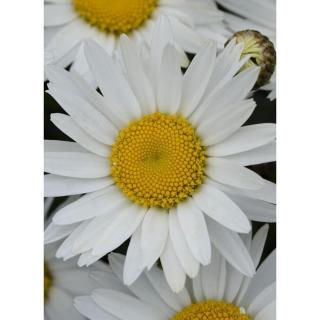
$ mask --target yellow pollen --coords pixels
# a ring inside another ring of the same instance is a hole
[[[44,298],[45,302],[47,301],[49,296],[49,292],[52,286],[52,282],[53,278],[50,270],[47,263],[45,261],[44,263]]]
[[[152,14],[157,5],[158,0],[73,0],[75,11],[90,24],[98,28],[103,31],[117,35],[124,33],[129,33],[141,27]]]
[[[205,161],[204,150],[193,128],[186,119],[178,115],[169,115],[156,112],[133,122],[127,127],[121,130],[112,148],[111,159],[111,174],[117,185],[130,200],[144,207],[157,207],[169,209],[190,196],[204,180],[204,173]]]
[[[188,306],[181,311],[174,315],[170,320],[250,320],[251,318],[247,314],[243,313],[242,309],[232,304],[227,303],[223,301],[209,300],[197,303]]]

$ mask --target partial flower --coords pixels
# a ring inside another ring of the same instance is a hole
[[[148,272],[144,273],[136,283],[127,287],[122,284],[122,271],[124,267],[124,257],[118,254],[110,254],[110,267],[108,273],[93,272],[92,276],[101,287],[90,294],[75,298],[75,306],[80,312],[91,320],[189,320],[193,319],[202,320],[220,320],[224,319],[233,320],[274,320],[276,316],[276,251],[272,252],[260,265],[255,276],[251,278],[245,277],[230,265],[213,246],[213,260],[208,266],[202,267],[197,277],[189,281],[180,293],[173,293],[165,281],[165,275],[159,267],[155,266]],[[257,232],[251,241],[251,235],[245,237],[245,242],[255,264],[259,264],[267,233],[268,227],[264,226]],[[172,271],[172,277],[179,276]]]
[[[230,13],[225,13],[224,17],[226,24],[232,33],[249,29],[258,31],[265,36],[269,38],[276,47],[276,0],[216,0],[221,6],[232,12]],[[273,101],[276,97],[276,73],[274,72],[269,83],[260,88],[267,91],[271,91],[268,97]]]
[[[45,240],[50,242],[67,237],[57,252],[57,256],[66,259],[80,254],[79,265],[89,265],[114,249],[131,237],[124,270],[124,282],[131,285],[146,267],[150,269],[160,257],[162,264],[174,259],[180,277],[169,283],[174,291],[182,290],[187,275],[193,278],[198,274],[200,264],[207,265],[211,260],[211,249],[210,240],[226,259],[244,274],[251,276],[255,273],[254,265],[238,234],[251,231],[251,220],[269,222],[275,220],[275,185],[263,179],[246,166],[275,160],[275,124],[262,124],[243,126],[255,108],[255,102],[248,97],[259,73],[259,68],[255,67],[237,73],[248,59],[240,59],[242,47],[233,41],[218,55],[215,43],[211,42],[204,46],[196,56],[185,74],[181,72],[178,55],[163,29],[169,29],[167,19],[160,19],[152,45],[150,59],[146,61],[140,59],[135,45],[124,35],[120,43],[123,61],[121,65],[115,63],[103,49],[93,42],[85,42],[85,52],[92,72],[97,80],[102,95],[88,86],[81,77],[51,65],[47,70],[49,81],[49,92],[69,115],[52,113],[51,119],[56,126],[76,142],[46,141],[45,146],[45,189],[45,196],[85,195],[56,213],[51,224],[46,231]],[[210,236],[208,230],[208,220],[212,222]],[[53,231],[55,238],[49,236]]]
[[[106,1],[99,0],[45,0],[44,13],[45,37],[45,62],[65,67],[72,63],[71,69],[89,78],[87,65],[83,50],[82,40],[91,39],[98,42],[111,56],[119,46],[120,35],[124,33],[133,40],[136,46],[149,48],[156,20],[164,13],[170,20],[175,41],[175,46],[179,53],[179,60],[182,66],[187,66],[189,62],[185,52],[196,53],[207,38],[215,40],[222,46],[226,39],[227,31],[223,23],[223,15],[210,0],[113,0]]]
[[[85,320],[86,318],[74,308],[73,301],[74,297],[83,294],[98,287],[97,283],[88,275],[94,271],[103,271],[108,267],[101,262],[97,262],[91,266],[86,268],[78,268],[76,259],[70,259],[67,263],[54,257],[59,246],[59,242],[54,244],[49,244],[44,246],[44,320],[59,320],[63,319],[78,320]],[[48,224],[47,216],[53,204],[54,198],[47,198],[44,203],[45,225]],[[70,203],[70,199],[66,199],[57,209],[61,208]]]

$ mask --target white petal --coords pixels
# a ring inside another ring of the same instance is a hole
[[[56,214],[53,218],[53,222],[56,224],[69,224],[88,219],[114,211],[121,204],[125,203],[125,198],[121,194],[117,188],[118,187],[111,186],[86,195],[74,202],[66,206],[56,213]]]
[[[67,236],[77,227],[77,223],[75,226],[74,224],[65,226],[59,226],[52,223],[46,228],[44,235],[44,240],[46,244],[49,243],[54,242],[66,237]]]
[[[90,319],[91,320],[118,320],[118,319],[110,314],[110,313],[106,312],[95,303],[90,296],[79,296],[74,299],[74,305],[76,309],[86,317]]]
[[[71,4],[51,5],[48,4],[44,6],[44,25],[45,27],[52,26],[56,26],[64,24],[73,20],[77,17],[72,5]]]
[[[244,297],[241,301],[242,305],[248,305],[260,292],[271,284],[276,281],[276,251],[274,250],[263,262],[257,271],[255,276],[252,280],[246,292]]]
[[[124,61],[128,78],[132,88],[140,104],[143,114],[147,114],[155,112],[155,99],[152,86],[149,80],[144,71],[143,66],[141,63],[141,59],[139,59],[136,49],[131,41],[127,36],[123,34],[120,39],[120,45],[121,51]]]
[[[55,99],[63,108],[73,119],[77,124],[94,138],[104,144],[112,145],[118,133],[118,131],[114,125],[99,111],[86,101],[78,96],[67,93],[49,83],[49,89],[48,93],[54,97]]]
[[[163,51],[167,44],[173,43],[173,35],[170,23],[166,15],[162,15],[158,19],[153,31],[153,34],[151,39],[150,60],[150,65],[152,69],[153,81],[156,89],[157,86],[156,79],[158,79],[160,70],[162,55],[163,57]]]
[[[84,317],[74,308],[73,304],[72,297],[64,291],[59,288],[53,286],[50,291],[50,299],[45,306],[45,312],[47,316],[51,319],[61,319],[80,320],[84,320]]]
[[[272,302],[259,312],[255,318],[255,320],[271,320],[276,319],[276,301],[274,301]]]
[[[108,176],[110,169],[107,161],[103,158],[94,154],[85,153],[81,152],[46,152],[44,162],[44,171],[48,173],[70,177],[79,178],[100,178]]]
[[[103,157],[107,157],[111,149],[104,144],[98,141],[91,136],[84,130],[69,116],[62,114],[57,113],[55,114],[51,114],[50,119],[55,125],[59,129],[72,139],[78,143],[83,147],[92,152]]]
[[[73,142],[66,141],[52,140],[45,140],[44,143],[44,152],[80,152],[89,153],[88,150],[85,149],[77,143]]]
[[[168,225],[168,213],[163,210],[156,209],[150,208],[147,213],[144,219],[142,224],[141,243],[142,254],[145,265],[149,270],[160,256],[166,244],[168,233],[169,226]]]
[[[268,224],[266,224],[257,231],[252,240],[250,251],[251,256],[253,260],[255,267],[258,267],[263,251],[268,233],[269,228]]]
[[[140,118],[141,112],[138,102],[131,89],[128,83],[110,56],[97,44],[92,41],[86,41],[84,47],[86,56],[91,70],[106,100],[119,114],[124,121],[128,122],[135,118]]]
[[[152,319],[157,320],[161,320],[165,319],[165,318],[161,311],[133,297],[115,291],[109,290],[98,289],[93,291],[92,296],[93,300],[102,308],[106,311],[112,314],[118,318],[122,320],[148,320]]]
[[[250,304],[246,311],[254,317],[268,305],[274,301],[275,301],[276,297],[276,284],[275,282],[270,285],[271,286],[266,287],[263,291],[256,296]]]
[[[132,236],[130,242],[127,252],[125,261],[124,268],[123,280],[125,285],[131,285],[140,275],[144,269],[143,263],[142,261],[141,238],[141,226],[139,226]]]
[[[51,174],[44,175],[44,197],[57,197],[69,195],[73,195],[87,193],[99,190],[108,186],[114,183],[112,179],[108,177],[96,179],[83,179],[67,177],[59,176]]]
[[[213,221],[208,221],[208,227],[210,232],[210,236],[212,241],[214,245],[230,264],[236,269],[242,273],[248,276],[252,277],[255,273],[255,267],[253,263],[252,259],[248,251],[243,242],[237,233],[227,229]]]
[[[129,238],[134,232],[142,221],[146,213],[146,209],[138,206],[136,204],[132,204],[131,206],[120,212],[118,214],[105,231],[103,236],[101,240],[97,243],[93,249],[93,254],[98,255],[109,252],[113,250],[119,246]]]
[[[222,157],[254,149],[267,144],[274,140],[276,135],[276,128],[275,124],[263,123],[261,124],[250,125],[242,127],[234,134],[227,139],[215,145],[210,147],[206,150],[206,154],[217,157]]]
[[[198,276],[193,279],[192,280],[192,285],[193,291],[196,301],[201,301],[205,300],[205,299],[202,286],[201,276]]]
[[[212,259],[209,265],[201,267],[201,272],[202,286],[205,298],[208,299],[220,300],[223,298],[226,282],[226,261],[219,253],[214,247],[212,253]]]
[[[165,273],[156,266],[154,266],[150,271],[146,273],[147,276],[151,284],[156,291],[166,304],[176,311],[180,311],[184,306],[179,296],[179,294],[174,293],[170,288],[167,281],[166,280],[164,274]]]
[[[217,47],[214,42],[209,42],[207,45],[203,46],[193,59],[185,74],[184,73],[181,101],[181,106],[179,111],[187,117],[193,112],[198,105],[204,93],[209,81],[215,62]]]
[[[207,125],[215,120],[218,116],[226,121],[233,114],[234,114],[243,102],[245,98],[249,95],[250,91],[255,83],[259,73],[259,68],[253,67],[242,72],[241,72],[229,81],[220,89],[216,88],[213,89],[210,94],[196,110],[190,119],[195,124],[199,124],[204,121]],[[232,125],[232,120],[228,122]],[[226,134],[223,138],[227,138]],[[235,131],[228,133],[230,134]]]
[[[178,205],[177,210],[179,222],[182,229],[184,233],[186,240],[191,251],[195,258],[201,263],[205,265],[210,262],[211,254],[211,246],[207,228],[205,220],[203,214],[194,202],[194,201],[191,197],[189,200]]]
[[[232,161],[221,158],[208,158],[208,165],[206,169],[206,174],[212,179],[218,182],[229,185],[239,188],[256,190],[262,188],[264,184],[264,180],[260,176],[254,172]]]
[[[198,274],[199,270],[199,263],[194,257],[187,243],[178,219],[177,212],[175,208],[170,210],[169,217],[169,225],[170,237],[177,256],[184,270],[188,275],[189,277],[194,278]]]
[[[166,305],[153,288],[145,274],[142,274],[137,281],[136,281],[131,285],[128,288],[133,294],[141,300],[150,304],[166,313],[169,317],[173,315],[174,311]],[[122,255],[114,253],[109,254],[109,261],[112,268],[117,275],[122,283],[123,278],[124,268],[124,261],[126,257]]]
[[[173,292],[180,292],[184,287],[185,282],[186,278],[186,275],[175,253],[171,239],[168,237],[166,245],[164,250],[160,258],[162,267],[166,278],[170,287]],[[191,299],[190,302],[191,304]]]
[[[182,75],[179,62],[177,53],[173,46],[169,44],[164,48],[160,71],[159,76],[157,83],[157,105],[160,112],[169,113],[176,113],[179,107],[181,97]]]
[[[241,232],[246,233],[250,231],[251,227],[250,223],[248,219],[244,213],[227,195],[216,188],[210,184],[203,184],[200,189],[193,197],[198,207],[206,214],[211,218],[226,227],[237,232]]]
[[[268,144],[255,149],[240,153],[229,156],[225,158],[245,166],[253,165],[263,163],[273,162],[276,161],[276,143],[275,141]]]
[[[275,222],[276,220],[276,206],[273,204],[263,201],[249,198],[237,195],[230,195],[231,199],[243,210],[249,219],[253,221],[266,222]]]
[[[212,145],[218,143],[222,141],[232,134],[238,130],[241,126],[249,117],[252,113],[255,107],[255,102],[252,100],[246,100],[224,107],[216,112],[213,111],[201,117],[199,125],[197,129],[198,134],[202,137],[202,143],[205,145]],[[191,118],[191,122],[193,121]]]

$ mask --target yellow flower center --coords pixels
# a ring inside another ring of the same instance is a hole
[[[49,268],[47,263],[45,261],[44,264],[44,296],[45,302],[46,302],[49,296],[49,292],[52,286],[52,283],[53,279],[52,274]]]
[[[147,19],[151,16],[158,3],[158,0],[73,0],[75,9],[79,15],[92,25],[99,28],[100,30],[118,35],[122,33],[129,33],[142,26]]]
[[[242,309],[232,304],[227,303],[223,301],[207,300],[207,301],[196,303],[188,306],[181,311],[174,315],[170,320],[250,320],[251,318],[246,314],[242,310]]]
[[[195,131],[186,119],[178,115],[169,115],[156,112],[131,123],[128,127],[121,130],[112,148],[111,159],[111,174],[117,185],[129,199],[138,204],[147,207],[159,207],[168,209],[189,197],[203,181],[205,162],[204,149],[201,145]]]

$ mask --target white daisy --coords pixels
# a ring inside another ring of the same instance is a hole
[[[247,59],[240,59],[242,47],[233,41],[216,57],[216,44],[208,43],[193,60],[187,72],[182,76],[176,52],[168,42],[166,19],[160,19],[151,50],[150,62],[142,63],[134,45],[127,37],[123,36],[120,43],[125,69],[123,73],[104,50],[93,42],[86,42],[85,49],[89,64],[103,95],[90,88],[79,76],[53,66],[46,70],[50,81],[48,91],[60,104],[69,115],[52,114],[51,119],[57,127],[76,142],[45,141],[45,171],[51,174],[45,175],[45,196],[59,196],[87,193],[83,197],[59,211],[53,218],[53,222],[47,230],[46,242],[54,241],[49,235],[52,230],[62,238],[67,237],[56,256],[66,258],[80,254],[79,265],[88,265],[116,248],[131,237],[126,262],[124,279],[126,284],[133,283],[146,266],[149,270],[158,259],[175,259],[182,275],[179,284],[171,283],[173,290],[179,290],[183,287],[186,274],[191,277],[197,276],[200,264],[207,265],[211,259],[211,247],[205,216],[212,221],[212,241],[230,263],[247,275],[254,275],[254,266],[237,233],[248,233],[251,228],[250,220],[275,221],[275,186],[244,166],[275,160],[275,124],[260,124],[241,127],[255,109],[255,102],[247,97],[257,78],[260,69],[255,67],[236,74]]]
[[[276,45],[276,0],[217,0],[215,1],[228,10],[235,14],[225,13],[225,19],[226,23],[232,32],[250,29],[259,31],[273,42],[274,46]],[[269,83],[260,89],[271,91],[268,97],[273,101],[276,97],[276,73],[274,73]]]
[[[45,0],[44,13],[45,35],[45,63],[57,64],[64,67],[75,61],[71,69],[87,77],[88,69],[81,43],[83,39],[92,39],[99,43],[111,55],[119,45],[120,34],[125,33],[139,46],[149,46],[155,23],[158,17],[163,14],[167,15],[170,20],[175,38],[175,45],[180,53],[181,65],[188,66],[188,59],[184,52],[196,53],[206,38],[217,40],[222,46],[226,40],[227,31],[223,23],[223,15],[210,0],[111,0],[107,1],[99,0]]]
[[[87,319],[77,311],[73,305],[73,297],[84,294],[98,287],[96,283],[89,275],[93,271],[105,271],[107,267],[104,263],[97,262],[91,266],[86,268],[78,268],[76,259],[70,259],[67,263],[54,257],[59,246],[59,242],[55,244],[49,244],[44,246],[44,320],[60,320],[64,319],[77,320]],[[52,205],[54,198],[48,198],[45,202],[44,208],[45,218],[48,214],[49,210]],[[63,204],[58,207],[58,210],[66,205],[71,201],[68,198]],[[47,224],[47,219],[44,224]]]
[[[187,281],[187,286],[178,294],[172,292],[166,282],[163,272],[156,266],[142,276],[136,283],[128,287],[122,285],[122,273],[124,257],[117,254],[110,254],[110,270],[105,273],[96,272],[91,275],[101,287],[88,295],[75,298],[75,306],[80,312],[91,320],[209,320],[275,320],[276,276],[276,255],[275,251],[266,258],[258,269],[256,275],[252,278],[245,277],[226,262],[224,258],[213,248],[214,258],[208,266],[202,267],[198,276],[191,281]],[[257,266],[259,263],[267,233],[267,226],[263,226],[251,241],[251,237],[246,237],[247,246]],[[172,277],[180,275],[173,274]]]

